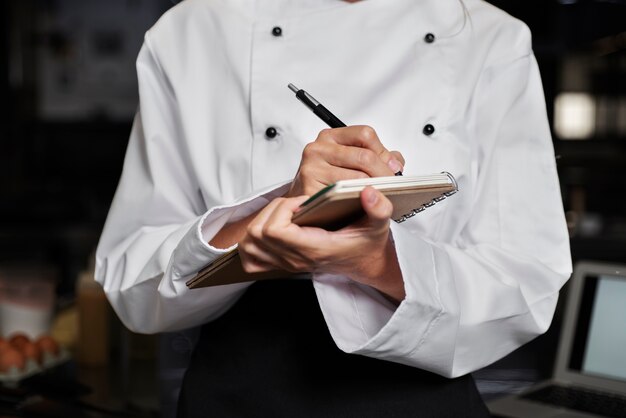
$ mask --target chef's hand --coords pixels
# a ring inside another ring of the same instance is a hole
[[[245,236],[239,243],[239,252],[244,270],[248,272],[259,272],[275,270],[282,270],[290,272],[307,272],[340,274],[377,289],[396,301],[401,301],[405,296],[403,282],[394,247],[389,235],[389,221],[392,211],[392,204],[383,194],[368,186],[361,194],[361,203],[366,215],[360,220],[337,231],[329,231],[313,227],[302,227],[292,223],[292,217],[307,196],[276,199],[266,206],[248,225]]]
[[[342,179],[347,179],[386,176],[390,176],[402,171],[405,161],[402,155],[397,151],[389,151],[383,146],[374,129],[368,126],[350,126],[348,127],[322,130],[315,141],[310,143],[305,146],[298,171],[293,181],[290,189],[285,196],[292,197],[303,195],[312,195],[328,185]]]
[[[383,146],[374,129],[368,126],[350,126],[344,128],[328,129],[321,131],[316,140],[305,147],[298,171],[285,197],[292,197],[304,195],[312,195],[328,185],[343,179],[389,176],[403,170],[405,161],[402,155],[397,151],[389,151]],[[227,248],[241,241],[246,234],[247,225],[256,217],[258,213],[253,213],[242,219],[226,225],[210,240],[210,244],[217,248]]]

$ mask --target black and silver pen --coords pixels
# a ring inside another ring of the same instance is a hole
[[[293,91],[298,99],[303,103],[328,125],[332,128],[346,127],[347,125],[340,120],[308,93],[302,89],[298,89],[294,84],[288,84],[289,89]]]
[[[294,92],[297,98],[311,110],[331,128],[336,128],[345,127],[348,126],[335,116],[312,96],[304,90],[298,88],[290,82],[287,87]],[[401,176],[403,172],[399,171],[394,175]]]

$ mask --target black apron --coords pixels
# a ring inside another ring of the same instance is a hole
[[[311,280],[271,280],[253,284],[235,306],[217,320],[204,325],[183,382],[178,407],[179,417],[325,417],[489,417],[471,376],[449,379],[415,368],[363,356],[346,354],[338,349],[332,339],[322,316]]]

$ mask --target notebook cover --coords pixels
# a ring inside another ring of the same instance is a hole
[[[294,215],[293,222],[299,225],[321,227],[328,230],[336,230],[350,224],[364,215],[360,200],[360,191],[347,191],[329,189]],[[401,221],[430,206],[436,202],[456,192],[457,186],[452,176],[448,174],[452,182],[433,185],[425,185],[421,184],[403,188],[395,188],[386,190],[384,185],[377,186],[393,204],[394,208],[391,218],[397,221]],[[220,257],[199,271],[197,275],[186,283],[189,288],[196,288],[292,276],[293,272],[275,271],[259,273],[248,273],[243,270],[237,249],[234,250]]]

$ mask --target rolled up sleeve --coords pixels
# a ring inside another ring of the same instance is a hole
[[[431,371],[449,377],[460,376],[492,363],[547,330],[552,318],[560,289],[571,273],[569,242],[539,73],[534,56],[530,53],[485,69],[476,87],[475,112],[468,124],[469,133],[480,143],[478,169],[474,185],[458,193],[473,193],[463,214],[444,217],[441,222],[456,222],[455,233],[437,240],[425,238],[411,223],[393,224],[391,229],[405,285],[406,297],[397,307],[371,289],[339,276],[319,276],[315,278],[318,299],[331,333],[338,346],[344,351],[401,363]]]

